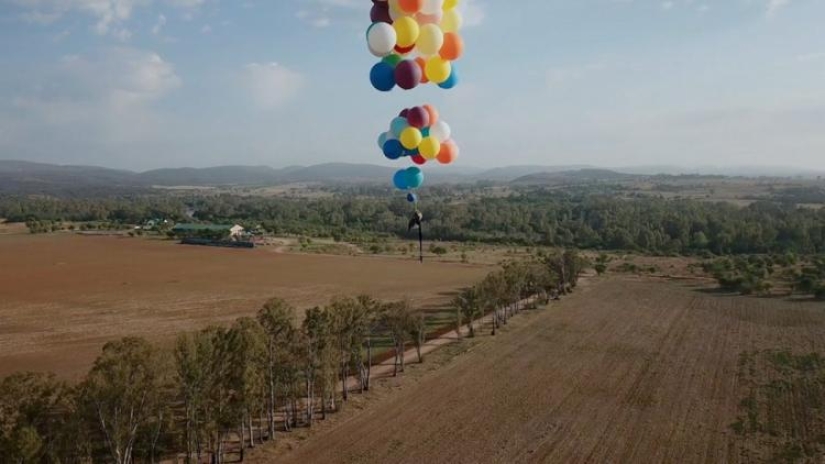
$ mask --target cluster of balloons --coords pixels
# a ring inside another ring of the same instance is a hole
[[[382,59],[371,70],[370,79],[373,86],[380,91],[390,91],[397,86],[406,90],[431,82],[445,89],[452,89],[458,82],[458,76],[453,62],[463,56],[464,44],[459,32],[463,19],[457,6],[460,0],[373,0],[373,5],[370,13],[372,24],[367,31],[368,48],[372,54]]]
[[[379,135],[378,144],[385,157],[391,160],[397,160],[408,156],[415,165],[423,165],[430,161],[435,160],[442,164],[451,164],[457,159],[459,152],[458,146],[451,138],[451,127],[441,119],[436,108],[431,105],[427,104],[402,110],[398,116],[392,120],[389,130]],[[399,190],[409,190],[418,188],[423,184],[424,176],[420,168],[414,166],[399,171],[394,175],[393,183]],[[415,196],[411,195],[407,199],[412,202],[418,201]]]

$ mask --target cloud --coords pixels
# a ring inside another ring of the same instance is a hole
[[[158,17],[158,18],[156,23],[152,29],[152,34],[155,35],[159,35],[166,24],[167,23],[167,19],[165,15],[161,14]]]
[[[92,17],[95,21],[93,29],[98,35],[110,35],[125,41],[133,35],[126,25],[132,16],[135,9],[149,6],[155,3],[163,3],[173,7],[190,11],[196,10],[204,4],[207,0],[5,0],[23,10],[19,16],[21,20],[32,23],[49,24],[55,22],[70,12],[77,12]]]
[[[551,68],[547,71],[546,78],[547,85],[551,89],[556,89],[576,81],[582,80],[591,77],[604,71],[609,67],[605,62],[594,62],[589,64],[555,67]]]
[[[283,105],[297,95],[304,86],[304,77],[299,73],[276,63],[263,64],[251,63],[244,68],[242,75],[242,81],[244,86],[259,107],[265,109],[274,109]]]
[[[465,27],[474,27],[479,26],[486,20],[486,8],[484,4],[476,0],[466,0],[460,6],[463,14]]]
[[[791,0],[769,0],[767,8],[767,16],[772,17],[780,10],[787,6],[791,3]]]
[[[820,60],[825,60],[825,52],[817,52],[815,53],[810,53],[798,55],[796,58],[798,62],[812,62]]]
[[[16,123],[0,139],[0,146],[4,145],[19,156],[38,156],[49,159],[59,159],[67,153],[84,153],[94,157],[91,161],[105,164],[111,155],[140,152],[141,147],[163,136],[169,130],[168,118],[158,110],[157,104],[183,85],[172,64],[153,51],[115,46],[87,55],[66,55],[57,62],[39,69],[33,74],[37,76],[12,98],[9,105],[0,105],[0,122],[6,114]]]

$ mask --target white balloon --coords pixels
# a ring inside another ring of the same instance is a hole
[[[388,55],[393,51],[397,41],[397,35],[395,30],[390,24],[384,23],[376,23],[371,26],[367,35],[368,47],[371,53],[378,57],[383,57]]]
[[[424,0],[423,5],[421,11],[422,12],[428,15],[433,15],[442,12],[444,0]]]
[[[430,128],[430,136],[434,137],[438,140],[443,142],[449,140],[451,136],[451,127],[445,122],[440,120]]]

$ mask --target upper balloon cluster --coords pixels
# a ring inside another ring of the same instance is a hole
[[[390,91],[397,86],[405,90],[413,89],[420,84],[433,83],[444,89],[451,89],[459,82],[454,63],[463,54],[464,44],[459,33],[463,20],[458,7],[459,0],[373,0],[371,15],[372,24],[367,31],[367,41],[370,52],[381,59],[371,70],[370,79],[373,86],[379,91]]]

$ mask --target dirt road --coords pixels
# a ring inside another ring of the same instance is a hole
[[[350,418],[305,440],[295,451],[275,456],[260,455],[256,462],[303,463],[504,463],[527,462],[572,463],[632,463],[663,462],[696,463],[745,462],[731,424],[736,420],[743,387],[737,378],[737,365],[741,352],[766,348],[825,352],[825,314],[820,305],[712,295],[678,284],[620,279],[600,280],[550,309],[517,317],[496,339],[478,345],[464,355],[380,400]]]

